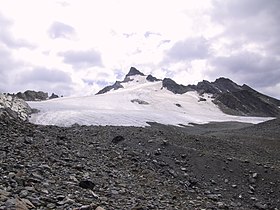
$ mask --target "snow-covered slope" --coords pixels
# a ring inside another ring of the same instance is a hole
[[[121,83],[123,87],[117,90],[111,90],[104,94],[85,97],[60,98],[47,101],[35,102],[29,102],[30,107],[40,109],[40,112],[32,115],[30,121],[37,124],[47,124],[65,126],[69,126],[76,123],[83,125],[112,125],[135,126],[148,126],[147,122],[156,122],[164,124],[177,125],[181,124],[186,125],[190,123],[206,123],[212,121],[236,121],[258,123],[272,118],[243,117],[224,114],[211,100],[211,95],[204,94],[203,101],[196,91],[191,91],[184,94],[175,94],[162,87],[162,81],[150,82],[146,80],[146,76],[136,75],[130,77],[131,81]]]

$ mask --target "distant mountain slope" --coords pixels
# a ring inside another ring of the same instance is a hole
[[[250,116],[271,117],[275,117],[280,116],[280,100],[267,96],[258,92],[245,84],[241,86],[235,83],[229,79],[221,77],[212,82],[204,80],[196,85],[186,85],[178,84],[170,78],[165,78],[162,80],[156,78],[151,75],[146,76],[141,72],[134,67],[131,67],[130,71],[125,77],[123,81],[117,81],[114,85],[108,86],[99,91],[97,94],[103,94],[108,92],[112,90],[117,90],[124,87],[123,85],[128,82],[133,80],[132,76],[136,76],[136,75],[145,77],[148,82],[162,81],[162,87],[170,91],[175,94],[184,94],[191,91],[196,91],[199,95],[210,94],[212,95],[213,101],[224,113],[233,115]]]
[[[132,76],[141,76],[146,77],[146,80],[151,82],[160,81],[162,80],[156,79],[158,78],[151,76],[153,75],[148,75],[147,77],[141,72],[134,67],[131,67],[129,72],[128,73],[125,77],[123,81],[116,81],[113,85],[107,86],[100,90],[97,94],[103,94],[108,92],[112,90],[117,90],[121,88],[124,88],[122,84],[125,83],[130,82],[128,81],[133,81]]]
[[[15,94],[11,94],[9,93],[7,94],[13,97],[16,97],[25,101],[41,101],[50,99],[59,98],[59,96],[53,93],[52,93],[50,97],[47,92],[39,91],[29,90],[24,91],[26,92],[19,92]]]
[[[63,126],[69,126],[76,123],[87,125],[146,126],[151,122],[156,122],[161,124],[176,125],[187,125],[191,123],[195,123],[200,124],[210,122],[215,122],[236,121],[250,123],[259,123],[270,119],[279,115],[278,100],[264,95],[256,91],[245,85],[241,86],[226,78],[220,78],[213,82],[203,81],[195,85],[181,85],[168,78],[161,80],[156,78],[151,75],[147,76],[132,66],[131,69],[122,81],[117,81],[112,85],[106,87],[101,90],[95,95],[85,97],[68,97],[52,100],[29,102],[31,107],[40,110],[40,112],[32,115],[30,119],[32,123],[43,124],[51,124]]]
[[[280,100],[278,100],[260,93],[246,85],[241,86],[226,78],[220,78],[212,82],[205,81],[198,83],[197,87],[192,87],[196,90],[201,94],[205,93],[209,93],[213,94],[214,101],[213,102],[219,106],[224,113],[236,115],[255,116],[262,116],[275,117],[280,115],[280,110],[279,108],[280,104]]]

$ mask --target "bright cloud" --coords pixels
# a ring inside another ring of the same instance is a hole
[[[0,77],[3,82],[0,85],[0,92],[7,92],[23,91],[29,88],[51,92],[52,91],[65,95],[80,95],[96,93],[103,85],[113,83],[116,79],[120,79],[126,74],[130,67],[134,66],[146,74],[153,74],[158,77],[170,77],[181,83],[195,83],[203,79],[213,80],[219,76],[229,77],[239,83],[247,83],[258,90],[279,98],[280,70],[279,64],[280,60],[279,15],[280,4],[278,0],[231,0],[227,1],[219,0],[181,0],[165,1],[155,0],[151,1],[109,0],[100,1],[94,0],[73,1],[51,0],[47,1],[37,0],[30,0],[22,1],[10,0],[0,2],[0,53],[5,59],[0,62]],[[46,77],[44,82],[37,82],[40,75],[47,75],[48,71],[55,73],[57,79],[50,79]],[[29,82],[17,82],[20,76]]]

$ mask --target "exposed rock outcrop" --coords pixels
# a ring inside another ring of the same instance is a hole
[[[148,81],[153,82],[160,81],[162,80],[158,79],[155,77],[151,75],[148,75],[146,79]]]
[[[0,94],[0,114],[12,119],[21,119],[19,120],[27,121],[29,116],[32,112],[32,110],[28,104],[23,100],[14,96],[8,95]]]
[[[254,116],[271,117],[280,116],[280,111],[279,107],[280,105],[280,101],[274,98],[265,95],[260,93],[246,85],[241,86],[226,78],[219,78],[212,82],[205,81],[199,82],[196,86],[192,86],[198,93],[203,94],[205,93],[212,94],[214,99],[213,102],[219,106],[222,111],[228,114],[237,115]]]
[[[169,78],[165,78],[162,82],[162,87],[165,88],[170,91],[174,93],[175,94],[183,94],[194,89],[190,88],[192,87],[177,84],[176,82]]]
[[[60,98],[59,97],[59,96],[53,93],[52,94],[49,98],[50,99]]]
[[[126,76],[126,77],[138,75],[142,76],[146,76],[144,74],[134,67],[131,67],[130,70]]]
[[[101,94],[102,94],[106,93],[112,90],[117,90],[121,88],[125,88],[122,85],[122,83],[126,83],[127,82],[132,81],[134,80],[130,77],[133,76],[139,75],[141,76],[145,76],[145,75],[134,67],[131,67],[129,72],[128,73],[125,77],[123,81],[117,81],[112,85],[107,86],[102,89],[98,92],[97,91],[96,95]]]
[[[124,87],[122,86],[120,81],[116,81],[113,85],[107,86],[99,91],[96,95],[101,94],[103,94],[112,90],[116,90]]]
[[[166,78],[162,80],[156,78],[151,75],[147,75],[146,80],[150,82],[162,81],[162,88],[165,88],[175,94],[183,94],[189,91],[197,91],[200,95],[207,94],[212,94],[213,102],[218,105],[220,109],[224,112],[228,114],[235,115],[252,116],[273,117],[280,116],[280,100],[267,96],[258,92],[245,84],[241,86],[237,84],[231,80],[227,78],[222,77],[217,79],[213,82],[211,82],[204,80],[196,85],[186,85],[178,84],[173,80],[169,78]],[[134,77],[132,76],[146,76],[134,67],[131,67],[129,72],[125,77],[123,81],[117,81],[114,85],[108,86],[99,91],[97,94],[102,94],[107,92],[111,90],[116,90],[120,88],[123,88],[122,83],[133,81]],[[206,100],[200,97],[199,101],[204,101]]]
[[[15,95],[16,96],[21,99],[25,100],[26,101],[36,101],[47,100],[48,98],[48,93],[40,91],[27,90],[27,91],[23,92],[25,93],[20,92]]]

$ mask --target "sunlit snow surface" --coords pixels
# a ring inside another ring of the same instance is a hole
[[[259,123],[272,118],[248,117],[233,116],[224,114],[216,105],[212,103],[210,95],[204,95],[205,101],[199,101],[199,95],[195,92],[188,92],[182,95],[175,94],[165,89],[161,89],[162,82],[147,82],[144,77],[138,76],[134,76],[134,81],[122,84],[125,88],[111,91],[105,94],[82,97],[68,97],[39,102],[29,102],[30,107],[40,109],[40,112],[31,116],[30,121],[36,124],[66,126],[70,126],[76,123],[83,125],[111,125],[134,126],[148,126],[147,122],[154,122],[171,125],[187,125],[190,123],[205,123],[215,121],[236,121],[254,123]],[[150,103],[148,104],[141,104],[130,101],[136,99]]]

